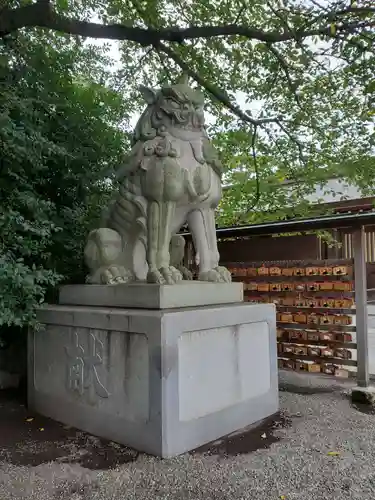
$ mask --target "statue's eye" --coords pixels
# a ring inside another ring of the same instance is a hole
[[[169,107],[176,109],[179,109],[180,108],[180,104],[176,101],[173,99],[167,99],[166,101]]]

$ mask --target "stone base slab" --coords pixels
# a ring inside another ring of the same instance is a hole
[[[46,306],[39,311],[38,320],[45,326],[41,330],[29,332],[28,387],[29,405],[33,410],[69,425],[148,453],[163,457],[171,457],[193,449],[257,422],[278,411],[278,394],[275,307],[270,304],[237,304],[200,308],[178,309],[166,311],[70,306]]]
[[[69,305],[140,308],[145,309],[164,309],[201,306],[243,302],[243,283],[213,283],[194,281],[182,281],[174,285],[163,285],[143,283],[120,284],[114,285],[67,285],[60,288],[59,304]]]

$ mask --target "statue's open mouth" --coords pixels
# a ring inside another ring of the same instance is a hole
[[[177,110],[169,114],[174,126],[187,130],[193,130],[198,131],[203,129],[204,123],[204,117],[200,116],[198,113],[190,111],[177,111]]]
[[[195,114],[190,114],[185,118],[186,117],[181,117],[181,114],[177,119],[177,115],[175,118],[175,126],[186,130],[201,131],[204,125],[204,120],[202,120]]]
[[[201,131],[202,129],[202,125],[200,126],[194,126],[193,124],[189,123],[185,124],[181,124],[180,123],[179,128],[186,130],[193,131]]]

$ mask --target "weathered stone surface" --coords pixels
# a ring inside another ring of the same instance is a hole
[[[243,283],[223,283],[219,284],[195,281],[181,281],[174,286],[143,283],[135,283],[112,285],[67,285],[60,288],[59,304],[72,305],[120,307],[151,309],[163,309],[237,303],[243,301]]]
[[[98,227],[90,232],[85,249],[85,260],[90,272],[86,282],[93,284],[109,284],[126,283],[135,280],[145,280],[150,283],[175,284],[184,279],[190,279],[192,275],[173,258],[179,253],[182,238],[175,235],[186,222],[193,237],[195,248],[199,255],[199,280],[211,282],[231,282],[231,276],[227,269],[219,265],[215,220],[215,210],[222,196],[221,179],[223,168],[217,152],[208,138],[204,122],[204,93],[189,85],[186,77],[179,82],[156,90],[144,87],[139,88],[147,105],[136,126],[133,136],[132,149],[117,173],[119,183],[112,202],[104,214]]]
[[[208,307],[166,310],[145,310],[71,306],[48,306],[39,311],[37,319],[46,326],[39,331],[29,333],[29,407],[64,423],[103,437],[158,456],[169,457],[180,454],[259,421],[278,411],[277,364],[275,310],[273,305],[234,304]]]

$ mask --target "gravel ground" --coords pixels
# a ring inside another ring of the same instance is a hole
[[[244,445],[240,454],[233,455],[226,446],[202,450],[170,460],[161,460],[140,454],[133,455],[133,459],[116,467],[105,470],[95,470],[83,467],[76,462],[66,463],[59,461],[30,466],[14,465],[11,454],[8,462],[0,462],[0,499],[56,500],[60,499],[81,500],[167,499],[206,500],[212,499],[225,500],[271,500],[275,499],[296,500],[337,500],[350,499],[373,500],[375,496],[375,417],[352,407],[347,397],[351,384],[319,377],[309,377],[293,374],[283,374],[280,396],[282,415],[276,428],[259,431],[268,447],[249,452]],[[75,448],[74,457],[88,451],[82,443],[82,448]],[[56,447],[61,448],[64,443],[56,443]],[[29,443],[22,446],[33,446]]]

